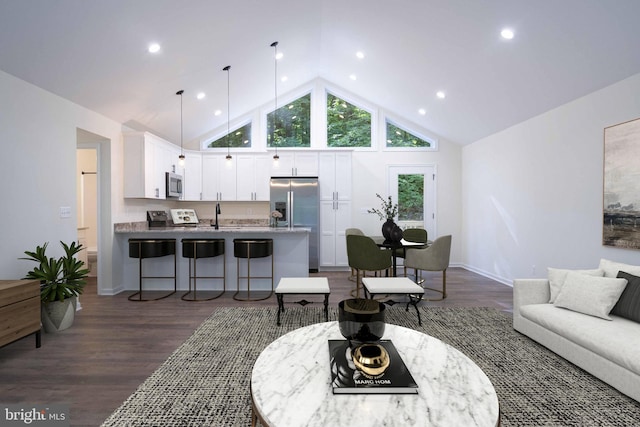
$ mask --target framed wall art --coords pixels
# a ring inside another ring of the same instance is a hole
[[[603,195],[603,245],[633,249],[640,249],[640,118],[604,128],[604,172]]]

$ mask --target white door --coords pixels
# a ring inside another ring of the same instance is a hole
[[[436,174],[434,165],[395,165],[389,167],[389,194],[398,205],[398,216],[395,221],[402,228],[417,228],[424,227],[427,231],[429,239],[436,236],[436,231],[435,202]]]

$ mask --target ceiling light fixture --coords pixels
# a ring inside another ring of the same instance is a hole
[[[198,93],[196,97],[197,97],[198,100],[201,100],[205,98],[206,96],[207,95],[203,92],[199,92],[201,93]]]
[[[357,80],[357,76],[355,74],[351,74],[349,77],[350,79],[354,81]]]
[[[514,34],[513,30],[509,29],[510,28],[506,28],[501,31],[501,37],[507,40],[510,40],[514,38]]]
[[[358,51],[357,53],[356,51],[356,57],[359,59],[364,59],[365,56],[363,52],[362,51]]]
[[[179,156],[179,162],[178,162],[180,167],[184,167],[185,165],[185,157],[183,149],[183,98],[182,96],[184,92],[184,90],[180,90],[175,94],[180,96],[180,122],[181,126],[180,133],[180,144],[181,152]]]
[[[418,111],[419,114],[422,115],[426,115],[426,110],[424,108],[420,108]]]
[[[436,94],[436,96],[440,99],[444,99],[446,96],[445,92],[441,91],[438,91]]]
[[[223,71],[227,71],[227,98],[227,111],[228,115],[227,124],[227,132],[226,136],[227,148],[227,154],[226,158],[229,162],[232,158],[230,154],[229,136],[230,130],[230,73],[229,71],[231,67],[229,65],[225,67],[224,66]]]
[[[277,100],[277,82],[278,78],[277,67],[277,63],[279,56],[277,49],[278,41],[274,41],[270,46],[274,48],[274,110],[273,114],[272,137],[272,143],[275,148],[275,153],[273,157],[274,161],[278,163],[279,157],[277,149],[277,144],[275,140],[276,130],[276,116],[278,107]]]
[[[156,43],[153,43],[149,45],[148,50],[151,53],[156,53],[160,51],[160,45]]]

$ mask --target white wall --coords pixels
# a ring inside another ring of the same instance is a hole
[[[117,213],[122,202],[122,178],[109,173],[111,163],[122,164],[121,126],[115,122],[8,74],[0,71],[0,91],[3,95],[0,105],[0,143],[3,154],[3,165],[0,169],[0,178],[6,189],[1,202],[3,217],[0,223],[0,279],[20,279],[33,267],[32,263],[18,259],[27,250],[33,250],[37,246],[49,241],[49,255],[58,257],[62,252],[59,241],[71,242],[77,238],[76,150],[78,127],[104,137],[106,142],[101,146],[101,164],[106,173],[102,176],[101,188],[105,199],[101,205],[101,232],[104,236],[100,249],[103,255],[101,283],[107,285],[112,282],[111,262],[113,225],[112,209]],[[67,219],[60,219],[59,207],[70,207],[72,215]]]
[[[464,238],[462,259],[468,268],[507,283],[518,277],[546,277],[546,267],[595,268],[601,257],[640,265],[640,252],[602,246],[603,131],[605,127],[640,117],[640,74],[627,79],[464,147],[462,151],[462,234]]]

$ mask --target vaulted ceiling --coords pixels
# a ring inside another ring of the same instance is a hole
[[[227,122],[227,76],[230,83],[230,116],[236,118],[274,100],[274,51],[270,44],[276,40],[283,57],[278,63],[278,75],[289,79],[278,83],[278,92],[284,94],[318,77],[457,144],[467,144],[640,72],[638,16],[640,8],[639,0],[315,0],[188,0],[0,0],[0,69],[33,84],[133,128],[146,129],[177,143],[180,139],[180,99],[174,93],[183,88],[184,141],[192,141]],[[502,39],[499,32],[507,26],[515,32],[513,40]],[[162,47],[155,55],[146,50],[153,41]],[[204,100],[195,99],[198,92],[206,93]],[[446,98],[438,99],[437,91],[445,91]],[[221,70],[231,64],[229,75]],[[358,50],[365,56],[357,59]]]

